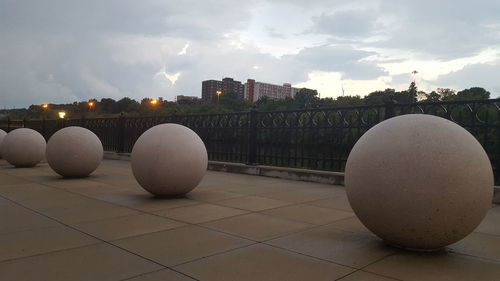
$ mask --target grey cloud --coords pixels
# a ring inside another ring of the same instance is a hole
[[[442,76],[436,81],[434,83],[438,85],[445,85],[459,90],[474,87],[482,87],[491,92],[491,98],[496,98],[500,97],[500,83],[499,79],[500,61],[497,61],[496,64],[475,64],[466,66],[463,70],[447,74]]]
[[[377,66],[375,62],[365,61],[361,60],[375,53],[355,49],[349,46],[318,46],[320,47],[307,48],[303,49],[300,53],[295,56],[288,58],[302,65],[309,70],[334,71],[344,73],[344,78],[351,79],[374,79],[387,73]]]
[[[377,28],[376,19],[377,21],[377,14],[369,10],[347,10],[335,12],[334,14],[322,14],[312,19],[314,24],[313,28],[308,32],[327,34],[336,37],[350,39],[370,36]]]

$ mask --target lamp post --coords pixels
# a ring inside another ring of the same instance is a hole
[[[218,90],[216,91],[217,97],[217,103],[219,103],[220,96],[222,93],[222,91]]]
[[[41,105],[42,111],[42,137],[43,135],[46,140],[46,118],[47,112],[49,108],[49,105],[47,104],[43,104]]]
[[[59,111],[58,114],[58,116],[61,121],[59,122],[61,122],[60,125],[61,123],[60,127],[61,129],[64,128],[65,124],[64,119],[65,121],[66,113],[65,111]]]
[[[92,101],[90,101],[87,103],[89,110],[90,112],[92,109],[95,105],[96,104]]]

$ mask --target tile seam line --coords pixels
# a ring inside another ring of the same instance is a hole
[[[148,261],[158,266],[162,267],[162,269],[169,269],[176,272],[180,274],[192,278],[184,273],[164,265],[149,258],[142,256],[137,253],[130,251],[127,249],[111,243],[93,235],[80,230],[73,227],[63,222],[32,209],[8,198],[3,197],[5,196],[0,195],[0,197],[40,215],[56,222],[66,227],[83,234],[91,237],[99,241],[99,243],[95,243],[88,245],[72,248],[63,249],[49,252],[42,253],[35,255],[14,259],[10,261],[37,256],[40,256],[46,254],[50,254],[72,250],[86,247],[94,245],[99,245],[100,243],[107,244],[108,246],[119,249],[125,252],[137,257]],[[199,280],[194,278],[192,279]]]
[[[117,248],[122,250],[133,255],[141,258],[160,266],[165,267],[164,265],[145,257],[113,244],[98,237],[80,230],[75,228],[72,226],[56,219],[39,212],[36,210],[32,209],[17,202],[4,197],[1,194],[0,197],[5,199],[29,210],[35,213],[54,221],[66,227],[85,235],[89,236],[97,240],[102,243],[106,244],[114,248]],[[38,254],[33,256],[37,256],[47,254],[59,252],[85,247],[87,246],[83,246],[74,248],[65,249],[49,252]],[[90,244],[95,245],[100,243]],[[22,258],[28,258],[27,256]],[[17,259],[22,259],[21,257]]]

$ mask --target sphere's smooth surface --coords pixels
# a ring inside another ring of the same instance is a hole
[[[487,155],[481,145],[473,136],[460,126],[443,118],[420,114],[412,114],[389,119],[375,126],[366,132],[354,146],[347,161],[345,171],[345,185],[349,201],[355,213],[365,226],[388,243],[403,248],[421,250],[429,250],[438,249],[462,239],[474,230],[484,217],[491,206],[493,191],[493,174],[491,165]]]
[[[2,143],[2,142],[4,138],[7,134],[4,130],[0,129],[0,148]],[[0,158],[2,158],[1,149],[0,150]]]
[[[2,156],[7,162],[16,167],[32,167],[39,163],[44,158],[46,145],[45,140],[42,135],[33,129],[25,128],[19,128],[8,133],[4,138],[1,144],[0,149]]]
[[[131,156],[131,163],[133,174],[140,185],[145,189],[151,193],[158,196],[170,196],[181,195],[190,192],[199,184],[206,172],[208,161],[207,151],[204,144],[200,138],[195,132],[188,128],[177,124],[162,124],[151,128],[142,134],[134,145]]]
[[[96,170],[103,158],[103,147],[101,142],[95,134],[86,128],[78,127],[67,127],[58,131],[52,135],[47,144],[46,155],[47,161],[50,167],[57,173],[64,177],[86,177]]]

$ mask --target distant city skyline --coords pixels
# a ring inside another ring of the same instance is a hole
[[[476,86],[490,91],[492,99],[500,96],[500,2],[487,0],[470,1],[390,0],[312,0],[308,1],[286,0],[271,1],[259,0],[238,1],[222,0],[194,1],[151,0],[137,1],[94,0],[82,1],[14,1],[0,0],[0,108],[26,107],[32,104],[61,103],[106,98],[120,99],[124,97],[135,99],[162,97],[172,102],[179,95],[201,97],[201,81],[231,77],[240,82],[249,78],[272,84],[290,83],[292,87],[317,89],[322,98],[346,95],[365,95],[373,91],[389,88],[404,90],[414,79],[419,89],[429,92],[439,87],[460,90]]]

